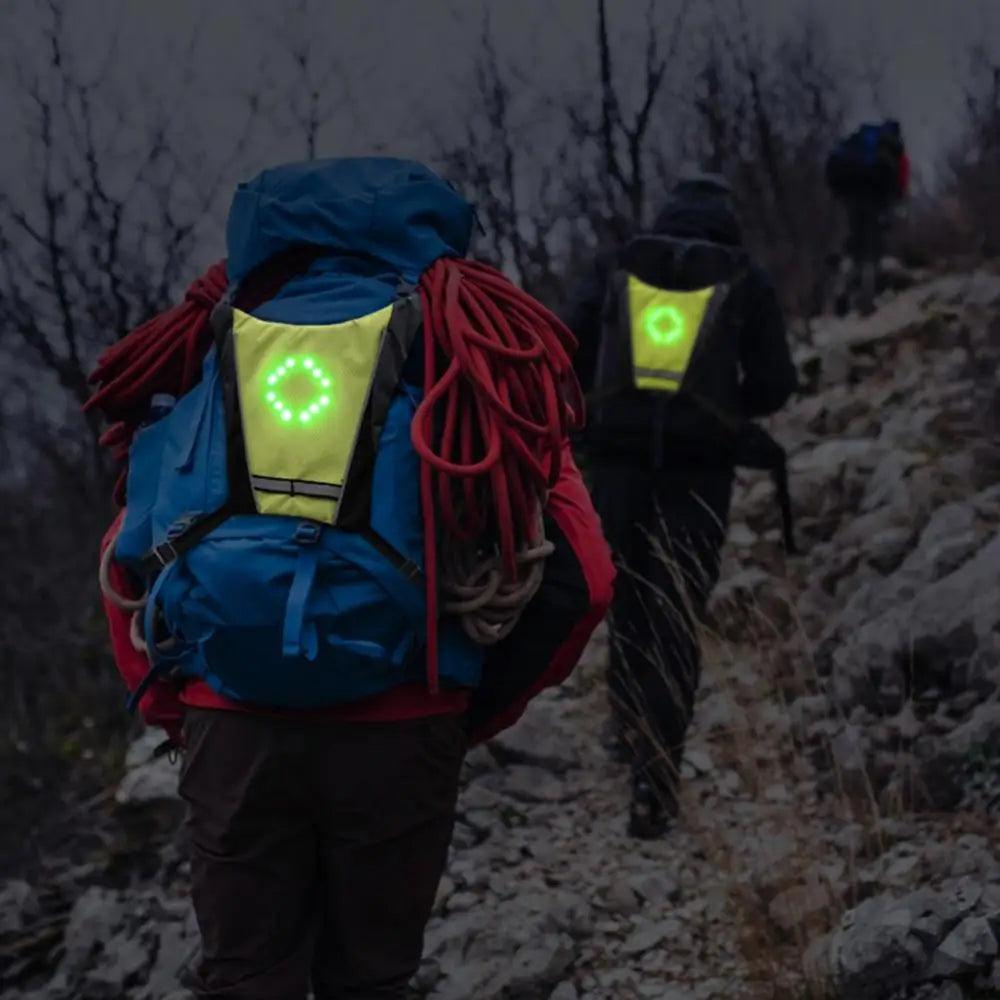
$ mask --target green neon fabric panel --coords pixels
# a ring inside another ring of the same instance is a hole
[[[715,286],[691,291],[673,291],[661,289],[643,282],[633,275],[628,275],[628,300],[635,385],[640,389],[676,392],[679,388],[689,364]]]
[[[251,477],[291,481],[292,491],[253,490],[258,513],[304,518],[334,524],[340,500],[294,493],[294,483],[344,486],[372,383],[381,341],[393,309],[391,305],[367,316],[332,325],[302,326],[263,321],[237,309],[233,313],[234,353],[247,461]]]

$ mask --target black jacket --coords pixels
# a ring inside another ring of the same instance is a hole
[[[797,388],[797,376],[790,352],[784,320],[774,287],[762,269],[752,264],[742,281],[742,287],[734,290],[739,305],[738,353],[740,370],[738,374],[740,400],[744,416],[750,419],[766,416],[781,408]],[[592,388],[602,327],[602,314],[610,278],[619,258],[617,253],[599,258],[578,284],[562,316],[580,343],[575,362],[577,373],[585,392]],[[742,246],[742,239],[735,216],[725,202],[719,199],[679,199],[669,203],[658,219],[653,231],[658,234],[690,239],[705,239],[733,246]]]

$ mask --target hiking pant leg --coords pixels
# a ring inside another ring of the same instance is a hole
[[[867,262],[878,263],[881,257],[881,241],[880,206],[877,200],[871,199],[864,205],[864,252],[863,257]]]
[[[682,603],[676,596],[671,583],[657,579],[659,574],[651,559],[639,565],[622,559],[611,611],[608,684],[612,710],[631,745],[662,741],[674,728],[667,723],[674,717],[675,697],[668,682],[668,649],[671,656],[688,629]],[[682,618],[679,629],[662,620],[666,609],[680,608]]]
[[[201,1000],[305,1000],[314,925],[317,840],[309,814],[308,791],[302,778],[301,739],[293,723],[235,711],[189,710],[185,723],[187,746],[179,788],[189,807],[192,895],[202,938],[202,956],[193,990]]]
[[[691,721],[701,672],[701,658],[699,628],[705,617],[709,597],[719,577],[722,548],[727,530],[733,478],[732,469],[694,466],[685,470],[659,489],[657,499],[664,548],[669,554],[669,561],[657,560],[661,576],[657,581],[667,600],[660,642],[665,651],[667,670],[674,693],[674,714],[669,727],[673,758],[678,767],[683,755],[685,733]]]
[[[442,716],[404,722],[341,725],[334,732],[312,731],[312,779],[321,834],[320,872],[323,900],[312,971],[315,1000],[402,1000],[421,960],[424,933],[446,860],[454,822],[459,772],[467,744],[462,717]]]
[[[679,770],[683,755],[685,735],[692,716],[700,666],[697,621],[683,583],[682,573],[672,554],[669,535],[658,525],[642,580],[634,581],[616,643],[624,666],[614,690],[629,719],[629,741],[633,750],[633,772],[653,783],[666,810],[676,814]]]
[[[609,618],[609,646],[608,687],[611,712],[620,730],[634,744],[633,734],[641,728],[643,719],[650,713],[643,706],[648,697],[656,698],[660,688],[642,684],[641,651],[648,650],[653,632],[647,609],[648,588],[644,581],[648,579],[650,546],[648,532],[652,509],[652,482],[648,471],[626,466],[599,467],[594,477],[593,497],[618,570]]]
[[[663,553],[668,551],[664,519],[659,515],[655,502],[655,482],[648,471],[613,469],[598,485],[602,519],[619,566],[611,612],[608,684],[612,712],[633,756],[634,770],[653,779],[668,809],[675,810],[676,781],[672,779],[690,714],[691,686],[682,682],[692,672],[691,661],[698,656],[694,622]]]
[[[865,234],[865,213],[863,200],[855,196],[845,200],[845,206],[847,218],[847,238],[845,244],[845,251],[852,264],[857,266],[863,257],[866,239]]]
[[[668,808],[675,808],[680,764],[683,758],[686,733],[692,718],[702,668],[698,627],[704,616],[709,595],[718,578],[732,486],[732,471],[726,468],[696,468],[672,468],[656,491],[656,513],[649,526],[650,543],[643,581],[636,581],[627,612],[631,643],[626,633],[622,647],[636,712],[642,720],[636,750],[636,767],[655,783]]]

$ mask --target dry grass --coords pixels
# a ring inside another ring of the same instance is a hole
[[[911,809],[912,795],[883,794],[866,766],[843,771],[828,736],[807,743],[801,729],[794,724],[790,707],[798,697],[824,692],[812,642],[796,615],[791,583],[779,579],[767,593],[744,595],[731,606],[715,612],[713,624],[696,626],[704,663],[700,710],[728,706],[723,727],[696,716],[689,736],[694,747],[710,750],[714,765],[712,774],[683,782],[683,821],[724,880],[731,902],[731,916],[756,998],[824,1000],[833,994],[825,959],[825,939],[845,911],[879,888],[864,871],[894,844],[893,822],[917,820],[945,842],[965,832],[983,832],[982,819],[972,815],[920,816]],[[666,595],[650,586],[650,611],[677,615]],[[899,754],[897,787],[911,789],[914,780],[906,754]],[[668,650],[656,648],[642,651],[666,676],[670,659]],[[646,739],[656,742],[656,733],[644,718],[636,721]],[[738,776],[738,790],[719,791],[730,773]],[[669,763],[669,747],[658,746],[662,761]],[[682,613],[690,622],[693,610],[689,603]]]

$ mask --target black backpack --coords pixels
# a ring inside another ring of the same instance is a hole
[[[738,348],[730,317],[739,280],[748,263],[743,250],[712,242],[646,234],[632,240],[621,253],[606,298],[588,419],[589,438],[635,454],[643,449],[655,466],[661,464],[667,433],[674,448],[683,443],[700,448],[705,421],[700,399],[708,400],[713,408],[736,417],[739,413],[738,383]]]
[[[739,391],[739,316],[741,293],[750,262],[744,250],[718,243],[659,235],[644,235],[631,240],[621,255],[606,298],[593,389],[588,399],[588,446],[597,456],[643,462],[655,469],[666,467],[667,457],[686,456],[698,462],[707,455],[742,466],[769,470],[774,478],[783,517],[787,550],[795,552],[784,449],[764,430],[743,415]]]

